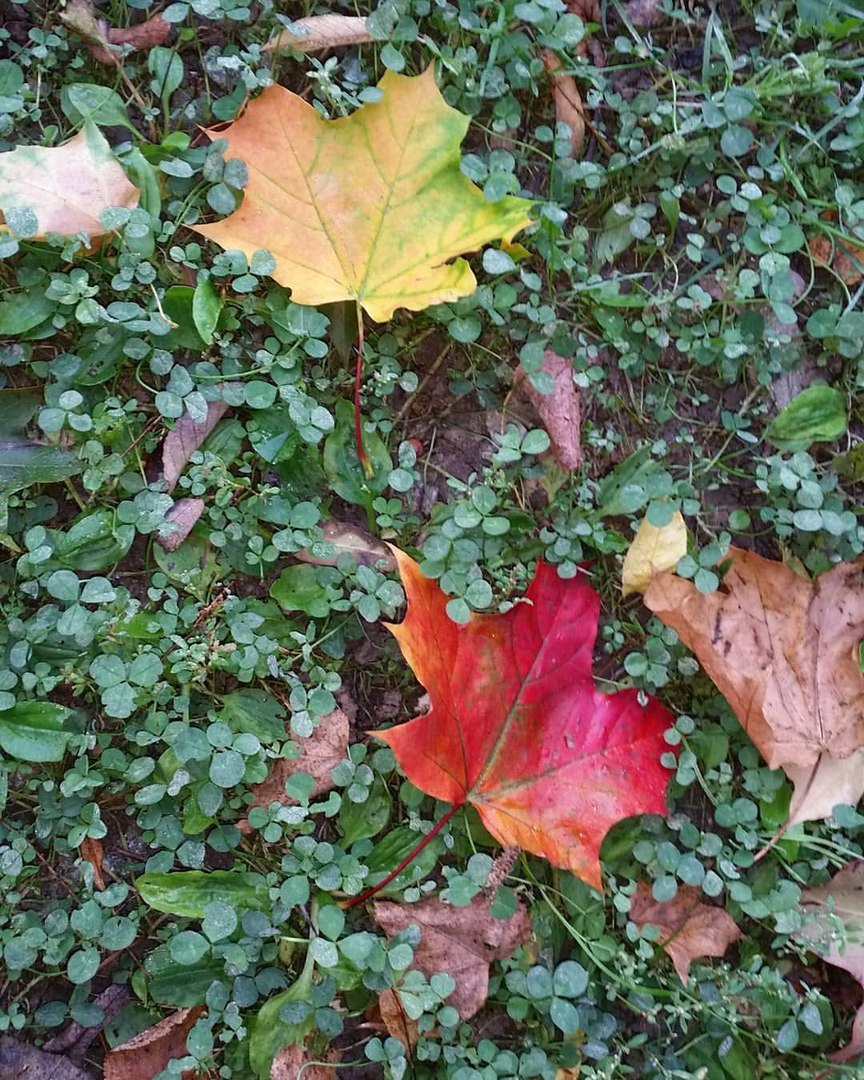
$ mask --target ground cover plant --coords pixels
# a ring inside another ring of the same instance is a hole
[[[860,387],[864,381],[864,14],[857,0],[518,0],[385,0],[381,4],[3,0],[0,50],[0,1073],[70,1080],[397,1078],[709,1078],[860,1076],[864,1049],[864,717]]]

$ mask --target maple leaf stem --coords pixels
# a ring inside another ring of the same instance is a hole
[[[375,474],[365,450],[363,439],[360,407],[361,403],[361,379],[363,359],[364,339],[363,312],[358,302],[357,309],[358,337],[357,356],[355,369],[354,396],[355,441],[359,461],[365,477],[369,480]]]
[[[396,878],[424,849],[447,824],[464,804],[460,802],[451,806],[449,810],[441,817],[428,834],[426,834],[403,860],[381,882],[348,901],[345,906],[349,908],[365,901],[380,891]]]

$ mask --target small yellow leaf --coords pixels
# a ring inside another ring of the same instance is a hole
[[[644,518],[625,557],[622,572],[622,590],[624,597],[634,592],[643,593],[647,588],[653,575],[658,572],[673,570],[687,550],[687,529],[680,511],[675,511],[669,523],[662,527],[656,527]]]

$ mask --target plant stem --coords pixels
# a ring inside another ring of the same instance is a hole
[[[439,820],[434,826],[399,864],[396,868],[387,875],[381,882],[348,901],[345,907],[349,908],[365,901],[385,887],[397,877],[424,849],[453,817],[464,804],[460,802],[452,806]]]
[[[357,311],[358,331],[358,345],[355,372],[354,399],[355,437],[358,458],[365,476],[370,479],[373,474],[371,464],[366,454],[363,441],[360,406],[361,382],[364,342],[363,313],[358,303]]]

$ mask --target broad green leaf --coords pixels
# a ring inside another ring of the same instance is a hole
[[[196,285],[192,301],[192,316],[195,328],[203,341],[208,345],[212,343],[213,338],[223,306],[223,302],[209,278],[202,278]]]
[[[56,309],[56,305],[41,292],[31,290],[14,293],[0,303],[0,337],[14,337],[25,334],[46,320]],[[0,158],[0,167],[2,167],[2,158]],[[7,393],[14,391],[3,391]]]
[[[242,689],[224,696],[220,716],[235,732],[247,732],[255,735],[261,742],[267,743],[286,739],[285,719],[286,711],[279,701],[266,691],[255,689]]]
[[[832,442],[845,433],[848,423],[846,395],[838,389],[822,384],[816,384],[802,391],[778,414],[765,431],[765,438],[778,449],[795,452],[807,450],[814,442]]]
[[[31,762],[57,762],[62,760],[71,733],[64,730],[64,722],[70,711],[65,707],[51,702],[23,701],[14,705],[11,709],[0,712],[0,748],[12,757]]]
[[[242,206],[221,222],[193,228],[226,249],[242,250],[249,258],[263,248],[277,259],[273,278],[291,289],[293,302],[310,305],[355,299],[375,321],[389,320],[397,306],[416,310],[471,294],[477,283],[466,260],[454,257],[499,239],[509,240],[530,223],[527,200],[507,196],[493,203],[460,172],[459,148],[470,121],[445,103],[430,69],[414,78],[387,72],[379,84],[381,99],[340,120],[325,120],[303,99],[280,86],[271,86],[249,105],[241,119],[215,137],[227,140],[226,158],[241,157],[250,171]]]
[[[120,96],[108,86],[97,84],[76,82],[65,85],[61,90],[60,103],[64,113],[74,123],[90,123],[95,125],[124,127],[137,134],[129,119],[125,104]]]
[[[330,610],[326,589],[319,583],[317,569],[311,565],[302,564],[287,567],[271,587],[270,595],[286,611],[302,611],[314,618],[324,618]]]
[[[0,155],[0,210],[7,215],[11,209],[30,210],[37,216],[38,228],[32,237],[40,239],[51,233],[69,237],[83,232],[94,238],[108,232],[99,216],[109,207],[135,207],[138,203],[139,191],[127,178],[104,137],[94,123],[87,122],[75,137],[59,147],[18,146],[15,150]]]
[[[179,1008],[190,1007],[204,1002],[208,989],[214,981],[225,978],[224,961],[208,954],[194,964],[181,965],[171,957],[168,944],[155,948],[145,959],[144,970],[148,976],[142,987],[154,1001]]]
[[[137,878],[136,887],[143,900],[151,907],[166,913],[194,918],[204,918],[206,906],[215,900],[224,900],[239,908],[266,910],[270,907],[269,891],[265,881],[259,875],[247,872],[218,870],[207,872],[194,870],[169,873],[157,872],[145,873]]]
[[[353,504],[371,507],[374,497],[386,489],[392,464],[388,450],[376,432],[363,431],[363,443],[372,471],[372,477],[366,476],[357,455],[354,428],[353,410],[347,401],[339,401],[336,405],[337,425],[325,442],[322,460],[323,467],[332,488],[345,501]]]
[[[302,1042],[313,1027],[315,1014],[313,1007],[302,1008],[311,998],[314,963],[310,952],[300,976],[290,988],[270,998],[261,1008],[252,1022],[250,1030],[249,1053],[250,1063],[258,1080],[270,1080],[272,1063],[277,1054],[286,1046]],[[281,1012],[295,1003],[304,1017],[294,1022],[283,1019]]]

